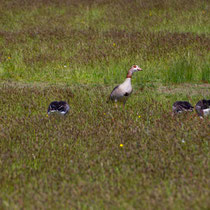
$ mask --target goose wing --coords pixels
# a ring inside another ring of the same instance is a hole
[[[202,99],[204,100],[200,100],[196,105],[196,107],[201,107],[202,109],[206,109],[210,108],[210,100],[208,100]]]
[[[189,102],[185,101],[178,101],[174,103],[173,106],[173,111],[178,112],[186,111],[191,110],[194,108]]]
[[[55,101],[51,102],[48,108],[48,112],[52,111],[56,111],[58,106],[58,101]]]
[[[70,107],[69,106],[65,101],[60,101],[57,107],[57,110],[60,112],[66,112],[67,113],[68,112]]]
[[[182,101],[184,102],[180,104],[179,107],[185,110],[189,110],[193,108],[194,108],[189,102],[185,101]]]

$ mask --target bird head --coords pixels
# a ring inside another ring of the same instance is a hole
[[[131,69],[133,72],[142,71],[142,69],[137,65],[133,65],[131,68]]]

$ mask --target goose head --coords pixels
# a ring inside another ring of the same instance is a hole
[[[137,65],[133,65],[128,71],[126,78],[132,78],[133,73],[138,71],[142,71],[142,69]]]
[[[133,72],[142,71],[142,69],[137,65],[133,65],[130,70],[133,74]]]

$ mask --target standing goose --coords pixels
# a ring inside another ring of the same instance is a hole
[[[196,105],[195,108],[197,113],[200,118],[204,118],[203,117],[208,115],[209,113],[210,115],[210,100],[208,100],[202,99],[204,100],[200,100]]]
[[[183,112],[192,111],[193,111],[193,107],[194,108],[189,102],[185,101],[176,101],[173,105],[172,107],[173,111],[174,114],[178,114]]]
[[[129,96],[131,95],[132,91],[131,79],[134,72],[141,71],[143,70],[138,66],[137,65],[133,65],[128,71],[125,81],[121,84],[115,87],[111,93],[109,97],[109,101],[110,100],[114,102],[118,102],[119,101],[124,103],[124,106]]]
[[[61,115],[66,115],[68,112],[70,108],[68,104],[64,101],[54,101],[52,102],[51,102],[48,108],[48,115],[50,115],[52,113],[57,113]]]

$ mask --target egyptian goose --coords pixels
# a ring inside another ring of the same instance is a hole
[[[203,117],[208,115],[209,113],[210,115],[210,100],[208,100],[202,99],[204,100],[200,100],[196,105],[195,108],[197,113],[200,118],[204,118]]]
[[[185,101],[176,101],[173,105],[172,107],[173,111],[174,114],[178,114],[183,112],[192,111],[193,111],[193,107],[194,108],[189,102]]]
[[[48,115],[50,115],[52,113],[57,113],[62,115],[66,115],[68,112],[70,108],[68,104],[64,101],[54,101],[52,102],[51,102],[48,108]]]
[[[114,102],[123,102],[125,106],[125,104],[129,96],[131,95],[132,91],[131,79],[134,72],[141,71],[143,70],[138,66],[137,65],[133,65],[128,71],[125,81],[121,84],[115,87],[111,93],[109,97],[109,101],[110,100]]]

